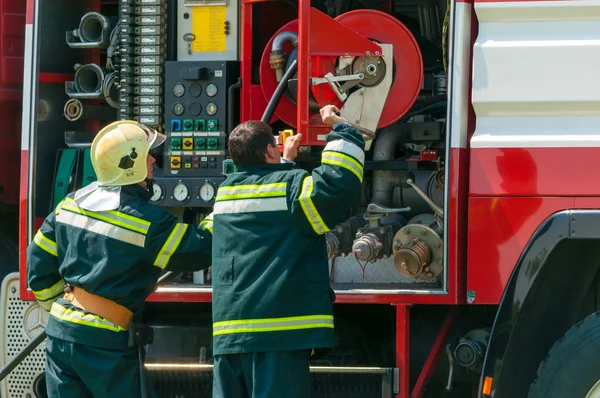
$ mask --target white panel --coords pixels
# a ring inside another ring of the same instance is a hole
[[[27,24],[25,27],[25,40],[24,65],[23,93],[22,118],[21,150],[29,150],[31,125],[31,104],[34,99],[34,93],[32,89],[34,72],[33,57],[34,48],[33,41],[33,25]]]
[[[473,61],[473,105],[477,116],[475,133],[471,141],[472,148],[500,147],[600,146],[600,27],[600,1],[545,1],[541,2],[519,2],[477,3],[475,9],[479,24],[479,35],[474,46]]]
[[[465,148],[467,143],[467,135],[469,103],[469,89],[471,60],[470,55],[472,5],[458,1],[455,5],[454,19],[451,23],[450,29],[454,31],[449,50],[449,69],[450,75],[449,86],[450,100],[449,111],[451,138],[451,148]]]

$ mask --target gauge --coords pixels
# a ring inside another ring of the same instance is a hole
[[[173,88],[173,94],[177,97],[181,97],[184,95],[185,91],[185,87],[181,84],[176,84]]]
[[[183,114],[184,112],[184,106],[180,103],[175,103],[173,106],[173,113],[178,116]]]
[[[189,191],[188,187],[184,184],[180,182],[174,187],[173,192],[173,196],[175,200],[179,202],[183,202],[187,200],[189,195]]]
[[[217,93],[218,91],[217,86],[211,83],[206,86],[206,95],[210,97],[214,97]]]
[[[214,186],[211,182],[207,181],[202,185],[200,186],[199,193],[200,199],[204,201],[205,202],[209,202],[214,198],[215,194],[215,188]]]
[[[217,110],[217,106],[213,102],[209,102],[206,106],[206,111],[207,115],[212,116],[216,114]]]
[[[162,186],[156,182],[154,182],[152,188],[153,186],[153,195],[150,200],[150,201],[155,202],[159,202],[163,197],[163,191],[164,193]]]

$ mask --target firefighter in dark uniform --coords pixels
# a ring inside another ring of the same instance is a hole
[[[322,154],[320,166],[309,172],[294,168],[294,163],[282,162],[270,125],[257,121],[244,122],[233,130],[227,143],[236,168],[218,189],[212,216],[200,225],[211,225],[216,238],[213,244],[213,344],[214,366],[213,397],[235,398],[254,397],[308,397],[310,393],[309,359],[311,355],[334,347],[333,292],[330,288],[325,233],[344,219],[359,197],[363,175],[365,141],[361,134],[336,115],[337,107],[327,106],[321,110],[322,121],[333,126]],[[288,138],[284,154],[296,152],[301,135]]]
[[[211,260],[212,234],[205,229],[181,223],[164,209],[150,204],[154,159],[148,152],[165,141],[165,136],[136,122],[120,121],[108,125],[96,135],[91,148],[91,160],[97,176],[97,182],[68,195],[46,219],[27,249],[28,283],[41,306],[51,312],[47,326],[46,363],[47,390],[49,398],[114,397],[140,397],[142,385],[137,348],[128,344],[129,333],[163,270],[192,271],[208,268]],[[148,396],[157,396],[152,388],[148,386]]]

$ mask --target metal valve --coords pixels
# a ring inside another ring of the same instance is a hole
[[[444,213],[443,215],[443,210],[432,201],[420,188],[415,185],[413,181],[410,178],[406,180],[406,184],[410,185],[423,199],[430,207],[434,212],[436,215],[443,219]]]

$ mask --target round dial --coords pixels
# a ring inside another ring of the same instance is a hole
[[[212,102],[211,102],[206,105],[206,111],[207,115],[212,116],[216,114],[217,110],[217,105]]]
[[[217,86],[211,83],[206,86],[206,95],[208,95],[210,97],[214,97],[217,93],[218,91]]]
[[[173,88],[173,94],[177,97],[181,97],[184,95],[185,91],[185,89],[183,85],[181,84],[176,84]]]
[[[153,202],[157,202],[158,201],[162,198],[163,194],[163,190],[161,186],[159,184],[155,183],[153,185],[153,195],[150,200]]]
[[[181,202],[185,201],[188,197],[189,191],[188,187],[184,184],[182,183],[178,183],[174,188],[173,192],[173,196],[176,201]]]
[[[183,114],[184,110],[184,106],[180,103],[175,103],[173,106],[173,113],[178,116],[182,114]]]
[[[211,183],[207,182],[200,186],[199,193],[200,197],[203,201],[207,202],[211,201],[214,197],[215,193],[215,189],[213,185]]]

